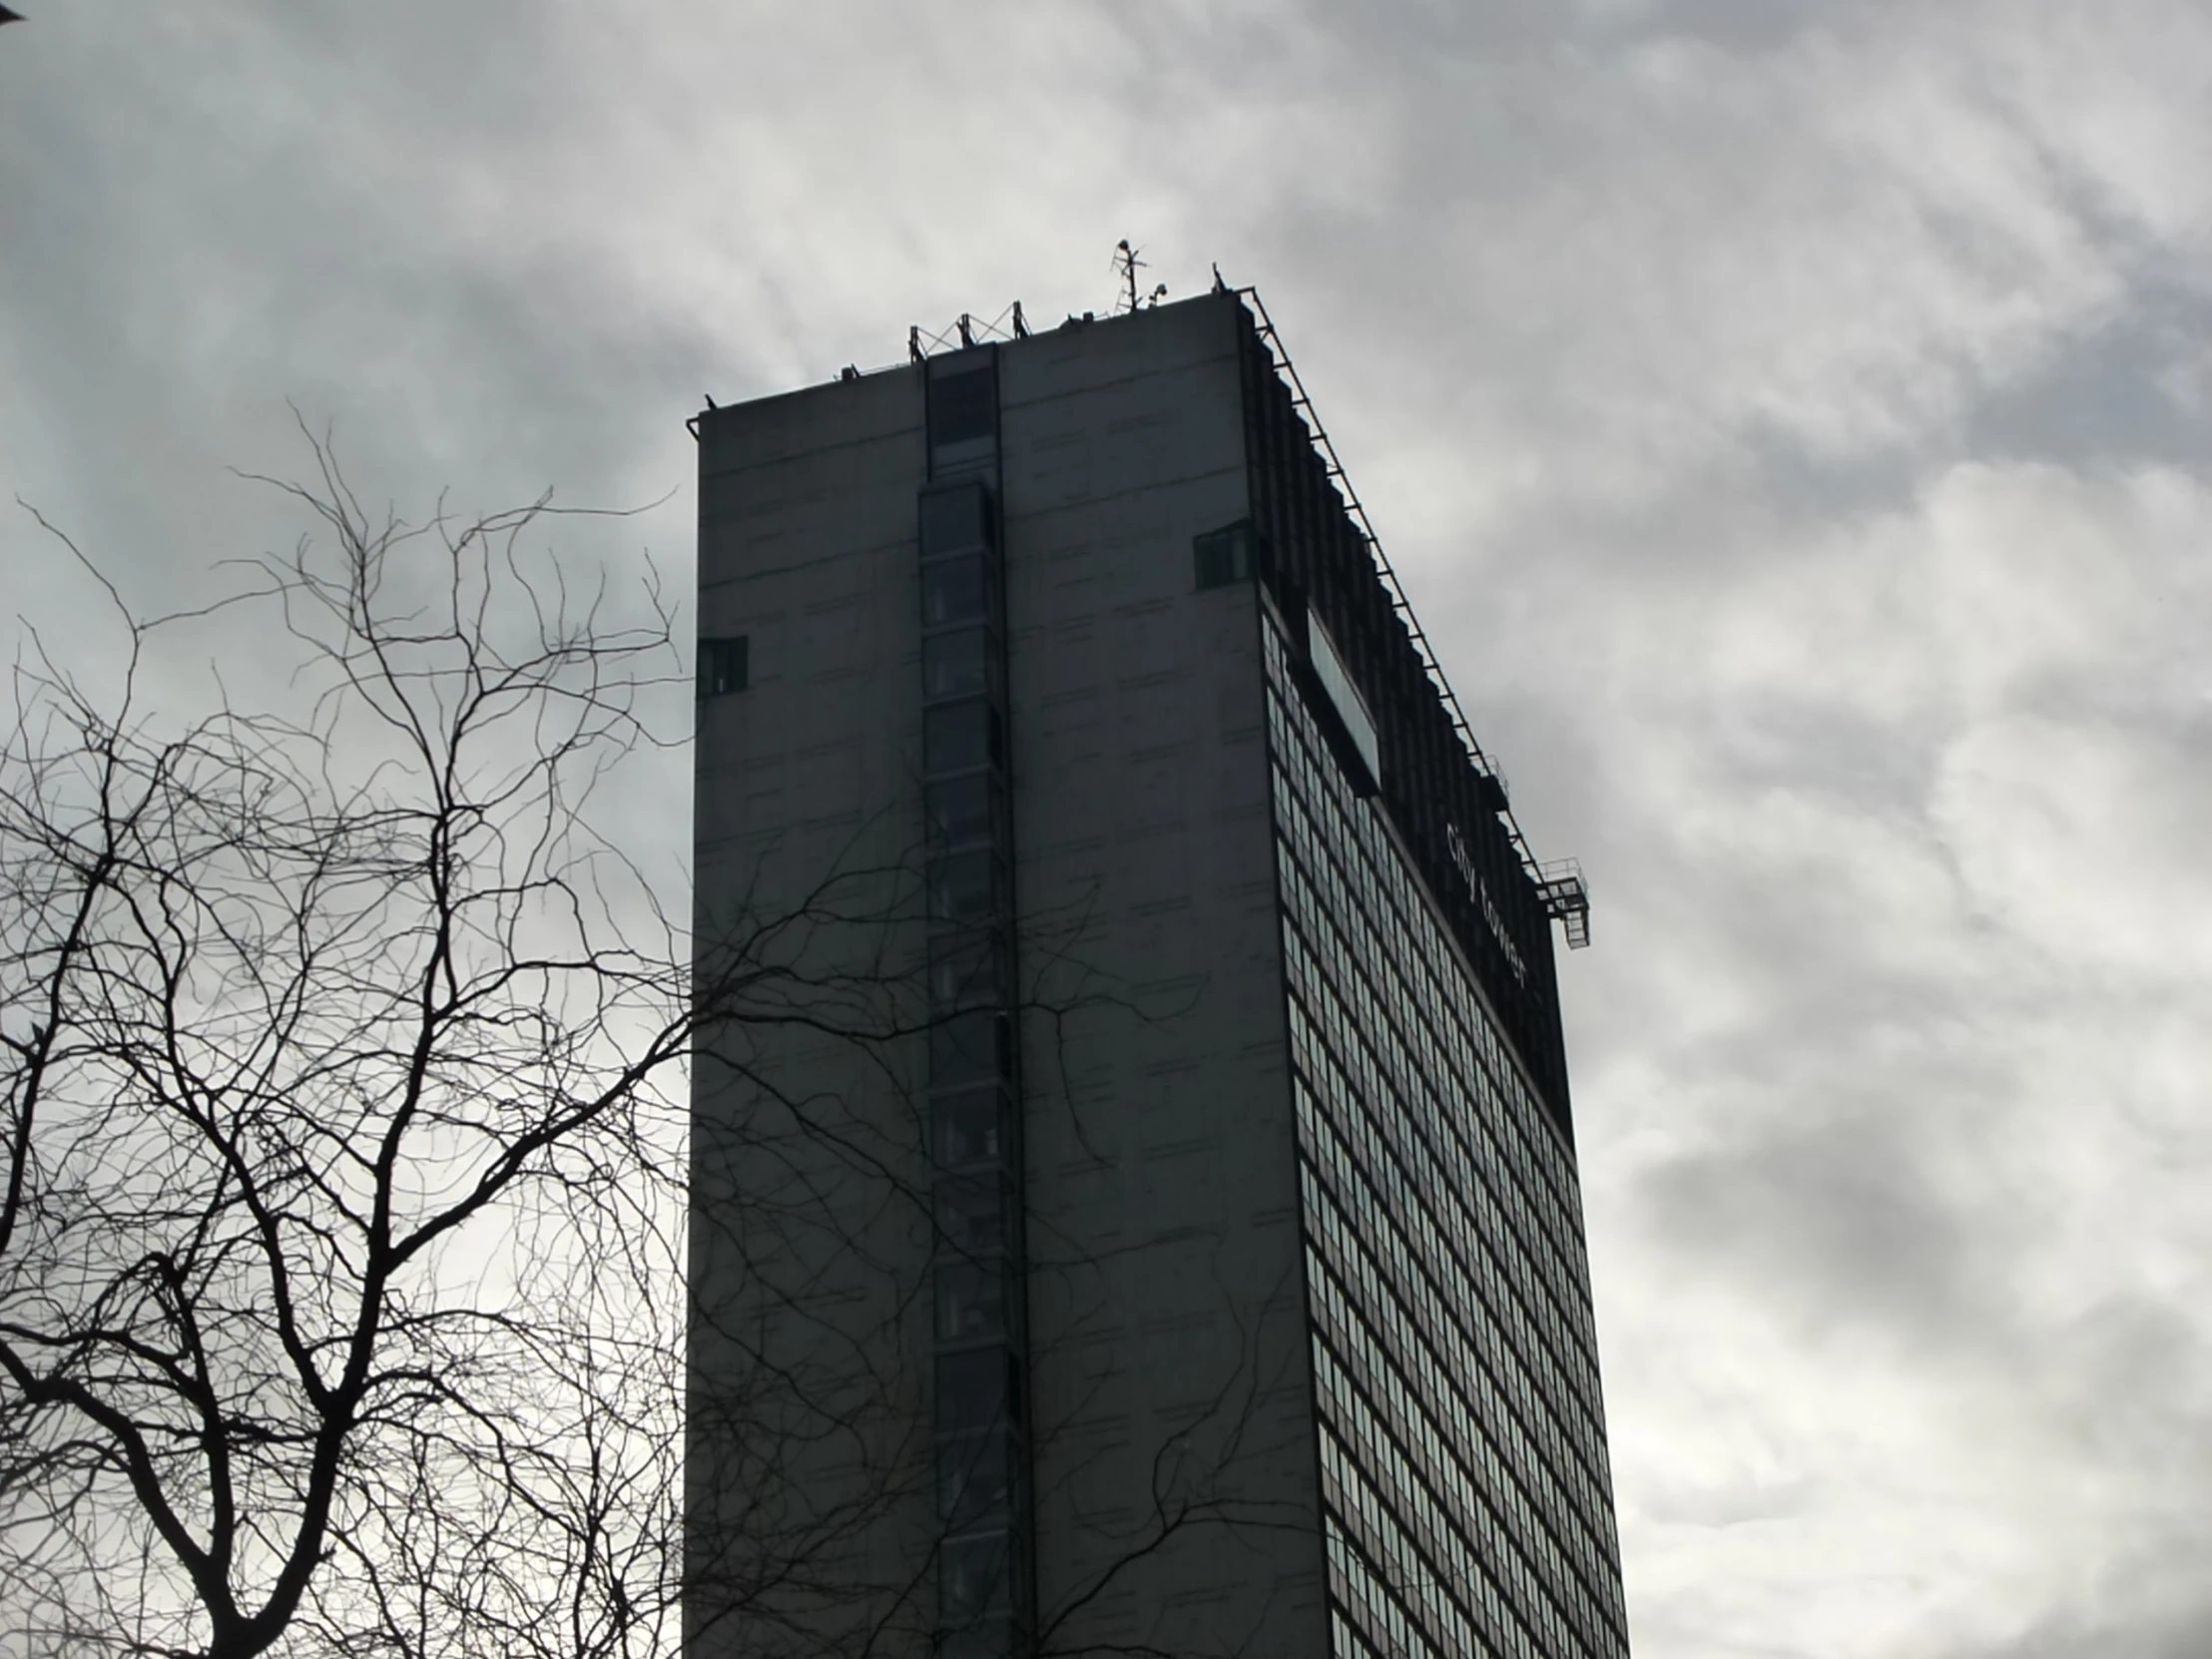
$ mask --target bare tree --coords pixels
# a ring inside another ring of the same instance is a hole
[[[556,518],[552,505],[411,525],[366,511],[320,443],[310,483],[277,483],[316,525],[289,553],[245,564],[238,590],[212,609],[142,620],[109,588],[127,659],[105,692],[26,633],[0,770],[0,1650],[246,1659],[259,1654],[619,1659],[671,1651],[686,1573],[724,1615],[846,1659],[925,1647],[933,1622],[931,1434],[916,1361],[830,1320],[815,1360],[795,1366],[787,1331],[719,1330],[724,1371],[691,1409],[712,1412],[740,1489],[685,1546],[686,1276],[696,1193],[721,1194],[709,1244],[774,1285],[808,1280],[818,1262],[876,1281],[892,1303],[925,1295],[932,1213],[918,1104],[903,1128],[832,1097],[790,1098],[756,1056],[787,1036],[843,1047],[858,1090],[917,1098],[901,1066],[926,1018],[899,935],[919,866],[893,857],[715,919],[706,950],[625,846],[618,791],[636,762],[685,741],[690,684],[656,583],[575,592],[529,541]],[[1252,1435],[1259,1350],[1198,1422],[1149,1455],[1151,1511],[1128,1518],[1096,1576],[1037,1614],[1045,1651],[1090,1654],[1085,1611],[1159,1551],[1205,1531],[1311,1522],[1250,1512],[1223,1477]],[[179,716],[163,650],[210,635],[280,689]],[[760,1108],[704,1172],[687,1144],[686,1080],[695,1051],[749,1084]],[[867,1539],[890,1513],[922,1518],[920,1553],[870,1576]],[[770,1317],[813,1318],[801,1295]]]
[[[130,656],[119,687],[102,696],[27,635],[0,771],[0,1605],[36,1651],[120,1651],[243,1659],[263,1652],[632,1654],[662,1647],[676,1580],[683,1159],[681,1068],[699,1012],[743,1003],[776,927],[763,925],[716,985],[693,987],[687,930],[606,827],[609,781],[654,744],[649,707],[680,684],[669,613],[650,577],[630,594],[574,593],[525,543],[551,505],[413,526],[368,514],[318,443],[313,483],[280,486],[321,522],[289,555],[262,559],[218,610],[142,622],[116,601]],[[212,621],[231,650],[293,668],[281,714],[231,706],[188,720],[163,707],[156,648]]]

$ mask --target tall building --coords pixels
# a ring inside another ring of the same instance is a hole
[[[702,982],[742,964],[744,1007],[704,1041],[695,1078],[686,1637],[691,1655],[1400,1655],[1621,1656],[1628,1651],[1550,925],[1580,943],[1588,910],[1578,874],[1535,866],[1253,294],[1215,294],[998,339],[914,340],[909,364],[702,413],[696,862]]]

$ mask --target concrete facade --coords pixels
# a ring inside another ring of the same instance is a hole
[[[875,1036],[917,1023],[901,984],[917,960],[918,795],[913,477],[922,436],[912,387],[888,377],[734,408],[702,446],[701,635],[747,640],[747,684],[741,695],[700,700],[695,803],[696,927],[703,979],[734,958],[756,986],[727,1027],[710,1033],[695,1068],[688,1484],[687,1643],[691,1653],[809,1654],[845,1642],[874,1617],[901,1618],[897,1597],[934,1537],[927,1424],[927,1316],[907,1264],[928,1259],[928,1215],[899,1197],[927,1190],[916,1042]],[[902,1619],[919,1639],[929,1611],[907,1608]]]
[[[1030,1006],[1023,1017],[1039,1627],[1070,1652],[1113,1643],[1208,1653],[1229,1644],[1290,1659],[1327,1653],[1308,1390],[1256,596],[1250,583],[1194,591],[1192,540],[1248,516],[1235,312],[1227,302],[1200,301],[1139,319],[1060,330],[1002,354],[1018,905]]]
[[[1332,586],[1294,525],[1269,518],[1284,486],[1259,453],[1255,409],[1274,384],[1244,304],[1228,292],[995,346],[997,556],[1003,576],[1004,736],[1018,1007],[1019,1418],[1026,1471],[1004,1502],[1023,1557],[1007,1626],[947,1633],[939,1579],[950,1497],[930,1272],[948,1249],[931,1146],[930,847],[923,809],[922,594],[915,514],[933,465],[928,364],[713,411],[701,418],[701,661],[741,640],[742,680],[700,700],[696,829],[701,983],[736,989],[695,1070],[687,1652],[706,1656],[1145,1653],[1303,1658],[1354,1652],[1626,1652],[1587,1617],[1567,1617],[1585,1567],[1583,1486],[1541,1486],[1560,1512],[1505,1523],[1540,1470],[1449,1501],[1410,1475],[1382,1495],[1407,1511],[1400,1554],[1330,1518],[1350,1501],[1344,1447],[1382,1459],[1414,1416],[1356,1430],[1316,1387],[1367,1388],[1328,1357],[1365,1328],[1345,1297],[1412,1306],[1404,1288],[1361,1283],[1316,1220],[1374,1152],[1334,1156],[1317,1080],[1332,1062],[1305,1031],[1335,996],[1315,969],[1313,871],[1353,857],[1292,846],[1287,813],[1348,815],[1393,835],[1382,804],[1296,805],[1283,700]],[[1485,949],[1407,841],[1399,888],[1425,895],[1432,980],[1514,1088],[1550,1148],[1470,1181],[1573,1180],[1564,1106],[1495,1030]],[[1457,1469],[1508,1439],[1565,1448],[1543,1405],[1483,1404],[1470,1385]],[[1512,1110],[1471,1058],[1425,1084],[1428,1116]],[[1330,622],[1331,671],[1385,706],[1391,694],[1356,621]],[[1478,1215],[1402,1269],[1424,1285],[1456,1261],[1508,1260]],[[1502,1276],[1484,1296],[1582,1331],[1589,1315],[1583,1298]],[[1233,526],[1256,566],[1205,578],[1193,544]],[[1439,1524],[1527,1565],[1445,1564]],[[1378,765],[1398,783],[1410,752],[1383,719]],[[1479,1320],[1437,1301],[1435,1340]],[[1583,1598],[1617,1608],[1617,1566]],[[1523,930],[1512,960],[1550,956]]]

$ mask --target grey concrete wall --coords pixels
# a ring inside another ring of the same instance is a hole
[[[1043,335],[1003,353],[1001,367],[1017,884],[1028,1009],[1023,1022],[1039,1612],[1051,1652],[1110,1647],[1292,1659],[1328,1651],[1274,874],[1255,589],[1249,584],[1195,592],[1192,539],[1248,512],[1233,299],[1219,296]]]
[[[1022,1017],[1038,1607],[1050,1654],[1126,1649],[1318,1659],[1327,1643],[1256,603],[1250,584],[1195,592],[1192,538],[1247,514],[1234,301],[1222,296],[1039,336],[1002,350],[1000,368],[1016,883],[1026,1008]],[[840,1042],[797,1026],[753,1023],[716,1041],[695,1082],[690,1654],[768,1656],[829,1651],[863,1624],[888,1620],[883,1659],[922,1652],[932,1606],[926,1220],[920,1044]],[[871,980],[903,1018],[918,1018],[920,817],[915,494],[923,475],[918,376],[901,370],[717,412],[702,429],[701,633],[750,637],[751,687],[701,706],[698,759],[698,922],[703,942],[816,905],[820,923],[779,930],[754,947],[770,960],[851,972],[839,1019],[866,1013]],[[782,1550],[796,1569],[767,1599],[741,1604]]]
[[[712,1040],[694,1078],[688,1652],[767,1657],[856,1650],[855,1632],[888,1621],[885,1659],[924,1652],[934,1587],[921,1572],[934,1527],[927,1393],[927,1175],[918,1090],[925,1059],[917,1039],[875,1040],[887,1021],[912,1022],[919,946],[918,602],[913,522],[923,456],[918,376],[895,372],[740,406],[702,422],[700,633],[749,637],[751,686],[699,706],[695,841],[702,982],[725,940],[760,974],[746,989],[748,1019]]]

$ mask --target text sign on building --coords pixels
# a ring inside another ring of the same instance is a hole
[[[1447,837],[1451,856],[1468,890],[1501,948],[1517,979],[1525,982],[1527,974],[1525,963],[1512,940],[1483,880],[1475,867],[1456,825],[1447,825]]]

